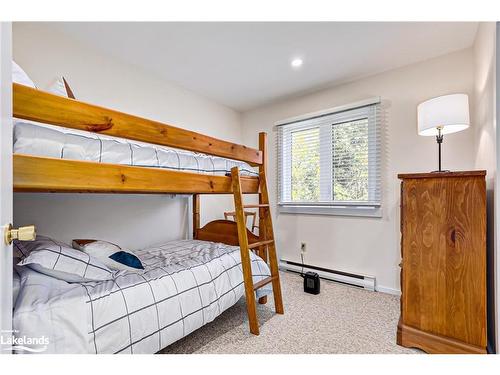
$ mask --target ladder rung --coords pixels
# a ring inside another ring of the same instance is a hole
[[[253,289],[256,290],[272,282],[276,277],[274,276],[270,276],[261,280],[255,284],[254,283]]]
[[[269,204],[251,204],[247,205],[243,205],[243,208],[264,208],[269,207]]]
[[[264,240],[266,241],[261,241],[250,244],[248,246],[249,249],[257,248],[258,247],[269,244],[274,242],[274,240]]]

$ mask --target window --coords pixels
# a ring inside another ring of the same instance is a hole
[[[319,140],[319,128],[310,128],[312,129],[299,130],[291,132],[291,201],[303,201],[314,202],[319,200],[320,192],[319,186],[320,184],[320,163]]]
[[[287,121],[278,125],[278,177],[279,211],[286,213],[308,213],[365,216],[380,216],[380,140],[379,100],[371,100],[370,102],[360,103],[349,108],[341,108]]]

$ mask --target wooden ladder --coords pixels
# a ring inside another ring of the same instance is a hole
[[[246,300],[250,331],[252,334],[259,335],[259,325],[257,316],[255,291],[260,288],[272,282],[276,314],[284,314],[279,274],[278,262],[274,238],[266,178],[265,167],[261,167],[259,173],[259,204],[247,205],[243,205],[243,197],[241,187],[240,176],[238,166],[231,169],[232,184],[235,207],[235,219],[237,224],[239,245],[240,247]],[[250,255],[249,251],[255,249],[264,261],[268,261],[270,267],[271,275],[254,284],[252,275]],[[259,208],[259,241],[249,244],[247,233],[246,222],[244,211],[245,208]],[[259,301],[261,303],[266,303],[266,298],[262,297]]]

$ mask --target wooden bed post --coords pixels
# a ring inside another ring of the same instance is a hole
[[[193,239],[197,239],[198,236],[197,233],[200,228],[200,195],[198,194],[193,194],[193,200],[192,204],[193,214]]]
[[[259,149],[262,153],[262,163],[259,167],[259,176],[266,175],[267,169],[267,133],[263,132],[259,132]],[[265,208],[261,207],[259,209],[259,233],[260,241],[266,241],[266,232],[264,216],[265,214]],[[267,246],[263,246],[258,249],[258,255],[267,263],[268,259],[267,252]],[[267,304],[267,296],[264,296],[258,299],[259,304]],[[261,191],[259,189],[259,205],[262,205],[264,203],[262,197]]]

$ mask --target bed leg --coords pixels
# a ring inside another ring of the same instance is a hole
[[[199,194],[193,194],[192,200],[193,199],[192,205],[193,213],[193,239],[197,239],[197,233],[200,228],[200,198]]]

